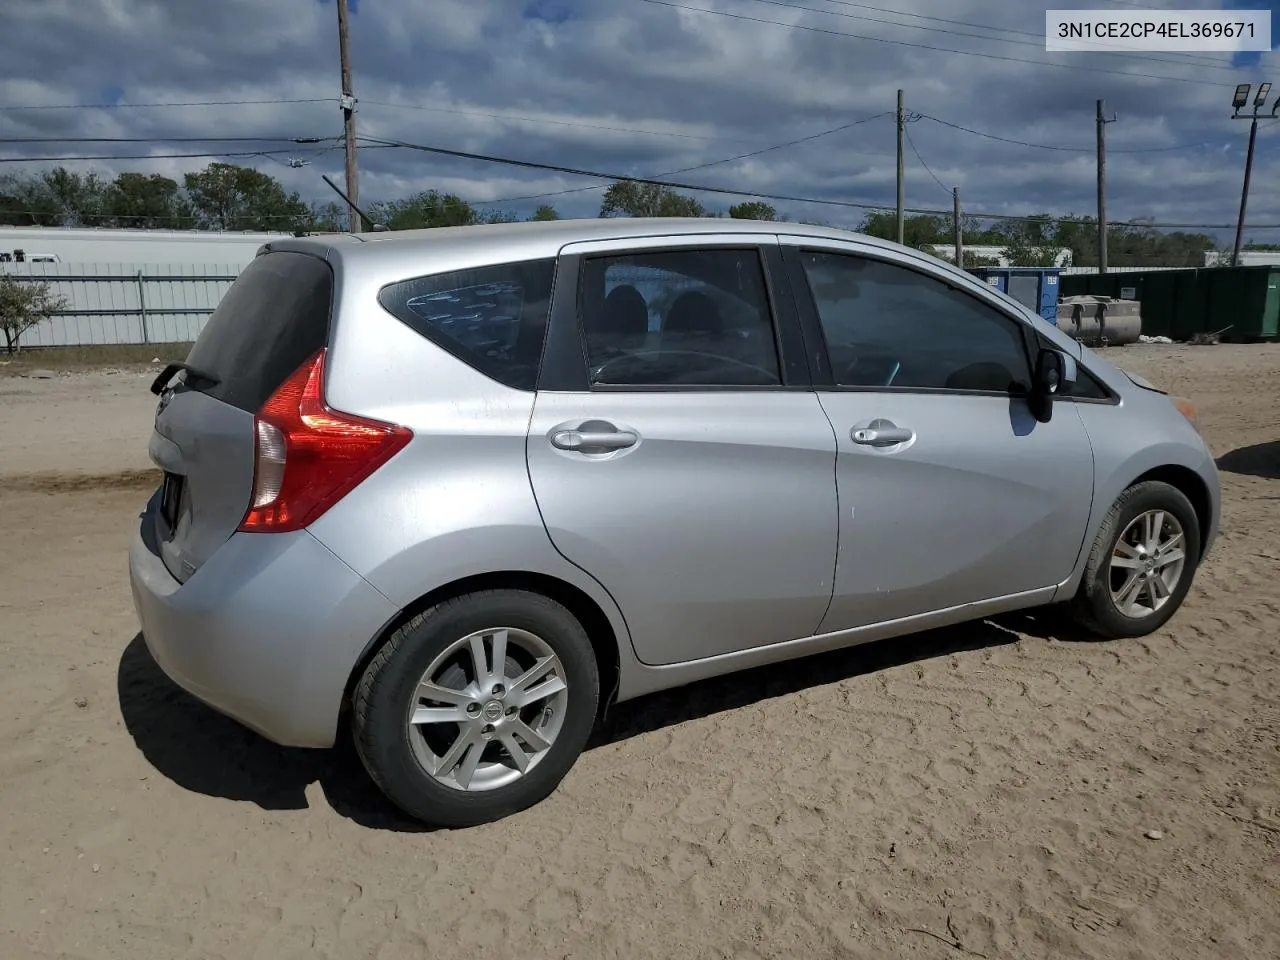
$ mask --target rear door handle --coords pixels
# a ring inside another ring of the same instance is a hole
[[[551,444],[559,449],[581,452],[605,452],[628,448],[634,445],[638,439],[636,434],[624,431],[605,432],[596,431],[562,430],[554,433],[551,438]]]
[[[852,440],[857,444],[871,446],[891,446],[908,442],[913,438],[914,434],[910,429],[901,428],[885,421],[880,421],[873,425],[863,428],[855,428],[851,433]]]

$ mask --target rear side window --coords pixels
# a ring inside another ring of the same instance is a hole
[[[593,385],[684,387],[692,390],[700,386],[773,386],[781,383],[773,323],[759,252],[755,249],[691,249],[594,257],[584,263],[580,295],[581,317]]]
[[[536,387],[540,358],[548,320],[555,267],[555,259],[542,259],[455,271],[417,278],[387,286],[378,294],[381,305],[407,326],[489,378],[514,389],[532,391]]]
[[[210,396],[247,411],[257,412],[282,382],[327,343],[333,288],[332,272],[326,261],[308,254],[282,251],[260,254],[241,273],[210,316],[186,359],[194,368],[218,378],[218,383],[203,390]]]

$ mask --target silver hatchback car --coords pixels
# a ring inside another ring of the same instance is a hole
[[[404,812],[432,824],[457,827],[498,819],[547,797],[571,768],[606,705],[715,675],[1017,609],[1056,604],[1105,638],[1144,636],[1164,624],[1180,605],[1220,522],[1219,476],[1188,404],[1121,370],[973,276],[914,250],[836,229],[720,220],[618,219],[527,223],[284,240],[266,245],[228,291],[184,362],[162,372],[150,456],[165,474],[142,517],[130,556],[132,590],[145,641],[162,670],[191,694],[279,744],[327,748],[347,728],[371,777]]]

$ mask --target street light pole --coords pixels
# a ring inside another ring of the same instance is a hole
[[[1238,266],[1243,237],[1243,233],[1251,176],[1258,124],[1256,116],[1251,122],[1240,206],[1231,262],[1232,266]]]
[[[1264,106],[1272,85],[1270,82],[1260,84],[1253,102],[1253,114],[1240,115],[1240,111],[1249,100],[1250,83],[1237,85],[1233,100],[1234,113],[1231,119],[1247,119],[1251,121],[1240,207],[1233,248],[1231,266],[1238,266],[1243,237],[1244,226],[1259,119],[1278,119],[1277,113],[1280,109],[1280,98],[1278,98],[1269,116],[1260,116],[1259,111]]]

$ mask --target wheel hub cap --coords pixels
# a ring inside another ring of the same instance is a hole
[[[515,628],[493,628],[465,636],[447,646],[425,671],[410,702],[406,719],[411,749],[422,770],[445,786],[469,792],[497,789],[518,780],[546,756],[560,732],[567,706],[568,686],[563,667],[553,649],[537,635]]]
[[[1117,538],[1111,554],[1108,572],[1111,598],[1118,612],[1127,617],[1140,618],[1152,615],[1168,602],[1179,585],[1185,568],[1185,536],[1181,524],[1173,514],[1163,510],[1149,510],[1134,518]]]

